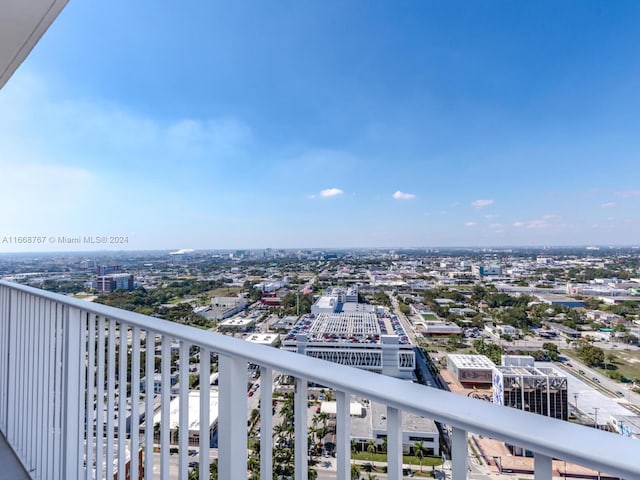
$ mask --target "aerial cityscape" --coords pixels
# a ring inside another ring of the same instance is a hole
[[[414,477],[459,480],[640,480],[640,134],[639,2],[496,1],[184,2],[87,2],[6,0],[0,10],[0,336],[0,480],[400,480]]]
[[[0,255],[0,275],[3,279],[207,330],[273,348],[279,348],[513,408],[520,409],[632,438],[640,438],[640,251],[634,248],[577,247],[549,249],[424,249],[292,250],[280,249],[201,251],[186,249],[171,251],[14,254]],[[406,413],[402,419],[405,475],[445,476],[452,441],[447,425]],[[385,473],[386,424],[383,405],[353,396],[351,420],[352,469],[358,475]],[[309,453],[317,478],[335,478],[336,411],[330,388],[310,387],[308,391]],[[533,459],[520,447],[474,435],[471,468],[476,478],[533,472]],[[275,471],[284,477],[293,473],[293,463],[286,447],[291,442],[288,404],[293,387],[286,376],[276,376],[273,385]],[[249,366],[247,418],[250,445],[260,439],[260,371]],[[191,357],[189,371],[189,445],[198,446],[199,418],[199,364]],[[171,369],[170,445],[178,445],[179,416],[179,375]],[[217,359],[211,360],[210,432],[212,452],[217,448]],[[565,461],[561,469],[565,475],[589,475],[595,473]],[[157,369],[152,383],[156,399],[161,397],[163,377]],[[249,470],[258,476],[259,449],[249,455]],[[160,401],[155,402],[154,426],[161,423]],[[191,473],[197,478],[196,450],[192,449]],[[171,345],[172,356],[179,357],[179,342]],[[139,380],[142,395],[147,387],[144,376]],[[127,399],[127,424],[133,411]]]

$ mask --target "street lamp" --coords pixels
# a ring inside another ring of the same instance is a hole
[[[579,393],[574,393],[574,405],[576,413],[576,417],[580,416],[579,415],[578,405],[577,401],[578,399]]]
[[[599,407],[594,407],[595,417],[595,423],[594,428],[599,429],[598,424],[598,413]]]

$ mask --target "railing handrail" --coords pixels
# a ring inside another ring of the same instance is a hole
[[[0,279],[0,285],[76,308],[88,313],[102,316],[195,345],[208,348],[225,356],[238,357],[257,364],[334,389],[362,396],[404,411],[409,411],[461,429],[507,442],[550,457],[564,460],[625,478],[640,478],[640,467],[638,461],[640,443],[622,436],[523,411],[494,404],[363,370],[354,375],[354,368],[282,350],[254,344],[227,336],[104,305],[77,299]]]

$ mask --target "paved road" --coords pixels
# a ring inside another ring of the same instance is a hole
[[[416,338],[416,334],[413,325],[406,316],[400,311],[397,300],[393,294],[389,291],[384,292],[389,296],[392,304],[393,312],[397,317],[402,325],[412,345],[417,345]]]

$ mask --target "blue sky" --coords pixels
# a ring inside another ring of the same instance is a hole
[[[17,207],[0,209],[0,235],[126,235],[129,249],[208,248],[637,244],[640,226],[640,2],[350,1],[260,2],[71,2],[0,94],[0,202]],[[0,243],[0,252],[17,249]]]

